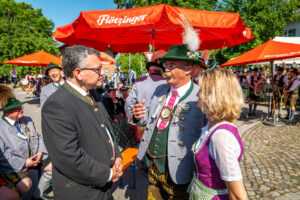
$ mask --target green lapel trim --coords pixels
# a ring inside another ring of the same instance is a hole
[[[55,88],[57,88],[59,87],[55,85],[53,81],[52,84]]]
[[[194,83],[192,82],[191,81],[191,86],[190,87],[186,93],[185,95],[180,98],[178,103],[182,102],[182,101],[188,97],[192,91],[194,87]]]
[[[12,127],[13,125],[10,124],[6,119],[4,115],[3,114],[2,118],[6,123]]]
[[[72,88],[66,81],[64,85],[63,85],[67,91],[68,91],[74,96],[90,105],[92,105],[90,101],[86,98],[83,96],[77,91],[73,88]]]

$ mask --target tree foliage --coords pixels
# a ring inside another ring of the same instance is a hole
[[[55,55],[59,56],[59,51],[57,48],[58,44],[52,37],[52,32],[54,28],[54,22],[46,18],[42,13],[42,9],[35,9],[29,4],[22,2],[19,3],[11,0],[0,0],[0,47],[1,45],[0,54],[0,63],[7,60],[37,52],[43,49],[48,52]],[[42,69],[38,67],[25,67],[18,66],[16,69],[19,75],[29,73],[33,74],[38,72]],[[0,74],[9,74],[9,72],[13,67],[9,65],[0,65]],[[10,44],[9,27],[8,12],[8,8],[10,11],[10,26],[11,44]],[[12,46],[12,52],[10,46],[10,45]]]
[[[139,53],[131,53],[130,58],[130,69],[135,69],[133,70],[137,73],[137,77],[140,77],[141,75],[141,61],[142,63],[142,71],[145,72],[146,70],[145,66],[146,60],[145,56],[142,53],[142,55]],[[117,61],[120,66],[120,69],[124,71],[127,75],[129,72],[129,54],[127,53],[122,53],[118,59],[117,57]]]
[[[114,3],[118,5],[116,6],[119,8],[130,8],[148,6],[152,5],[165,4],[173,6],[203,10],[215,10],[219,7],[217,7],[218,3],[218,0],[175,0],[177,1],[171,0],[114,0]]]
[[[227,12],[239,13],[241,16],[246,26],[252,28],[254,38],[252,41],[232,47],[219,50],[215,50],[211,51],[211,59],[215,59],[220,64],[221,64],[232,58],[237,56],[269,40],[269,38],[273,38],[284,34],[284,27],[288,21],[293,21],[300,18],[294,13],[300,6],[300,1],[294,0],[180,0],[176,1],[170,0],[114,0],[114,1],[118,8],[130,8],[137,7],[160,4],[165,4],[187,8],[202,10],[207,10]]]

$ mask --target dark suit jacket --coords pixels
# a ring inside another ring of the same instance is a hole
[[[108,199],[110,194],[110,188],[112,184],[108,182],[111,167],[115,158],[120,157],[120,153],[116,145],[114,149],[106,131],[106,127],[111,133],[113,138],[113,130],[110,123],[108,115],[104,108],[103,104],[99,102],[93,107],[85,97],[83,97],[66,83],[61,87],[52,95],[48,99],[44,105],[42,111],[42,127],[45,144],[49,152],[50,157],[53,164],[53,186],[55,199],[58,200]]]
[[[103,101],[103,104],[106,109],[107,113],[108,113],[112,120],[116,117],[115,116],[120,114],[121,113],[125,115],[124,104],[125,104],[123,99],[119,98],[115,98],[118,100],[118,103],[116,103],[116,106],[113,101],[110,97],[106,97]]]

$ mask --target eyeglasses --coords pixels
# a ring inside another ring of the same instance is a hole
[[[175,63],[163,63],[164,68],[175,69],[173,68],[181,67]],[[186,64],[182,64],[182,66],[189,66],[189,63],[184,63]]]
[[[174,69],[174,68],[179,67],[174,63],[163,63],[163,65],[165,68]]]
[[[91,70],[95,72],[99,75],[101,75],[101,72],[102,66],[98,67],[100,68],[84,68],[80,70]]]

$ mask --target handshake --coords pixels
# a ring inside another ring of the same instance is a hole
[[[118,181],[119,178],[123,175],[122,166],[122,159],[120,158],[116,158],[116,159],[111,169],[112,173],[113,173],[112,176],[111,181],[114,182]]]

